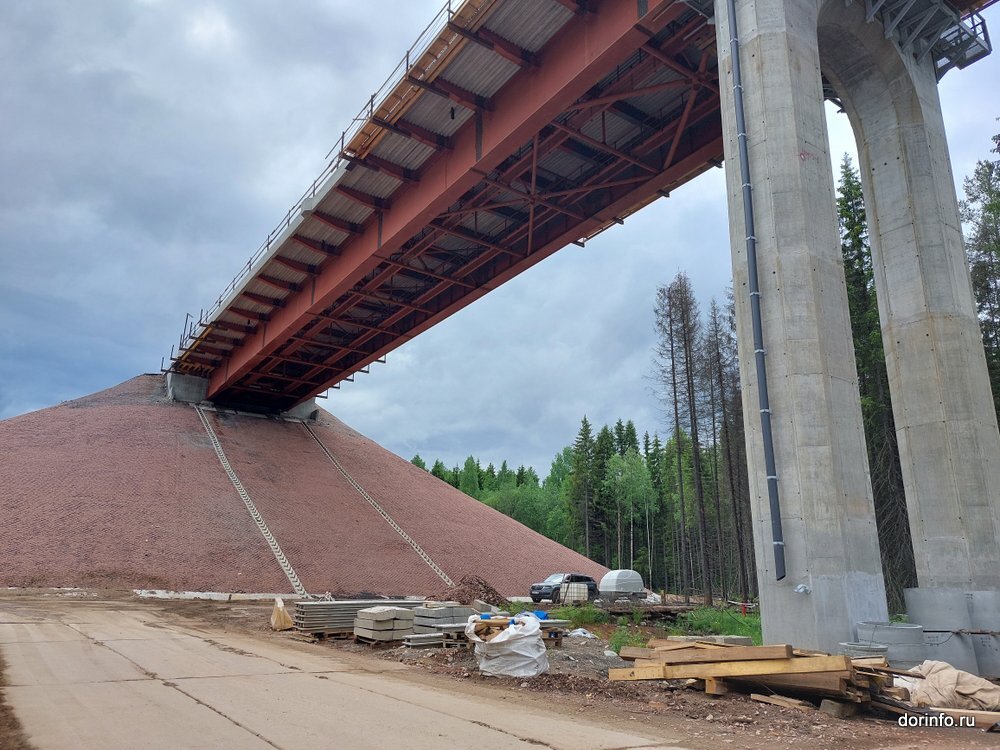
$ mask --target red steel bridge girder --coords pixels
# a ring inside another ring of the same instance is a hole
[[[224,400],[228,388],[244,390],[247,375],[295,381],[282,373],[265,371],[264,366],[276,351],[292,340],[297,347],[308,344],[297,334],[381,264],[389,256],[422,231],[495,168],[532,138],[537,145],[539,131],[576,103],[602,77],[649,41],[650,36],[682,13],[683,4],[653,0],[645,17],[638,19],[634,2],[602,2],[599,12],[574,16],[545,49],[538,67],[526,66],[493,98],[494,110],[481,113],[482,127],[467,126],[453,137],[451,150],[437,154],[421,170],[419,183],[409,184],[393,195],[391,207],[382,210],[379,228],[373,219],[338,248],[339,255],[324,263],[263,322],[215,368],[210,377],[209,398]],[[438,312],[420,309],[420,299],[400,306],[428,313],[426,318],[394,341],[375,350],[353,368],[362,367],[573,240],[597,230],[617,214],[704,169],[721,153],[721,135],[706,138],[706,144],[662,173],[646,175],[632,190],[621,189],[622,197],[586,221],[580,221],[546,241],[525,259],[512,258],[506,270],[479,289],[461,283],[464,293],[458,302]],[[542,209],[556,209],[535,196],[531,205],[532,223],[543,220]],[[324,389],[326,384],[314,383],[306,377],[297,380],[311,386],[313,392],[297,398],[298,402]],[[683,128],[678,129],[670,149],[674,156]],[[270,361],[295,361],[284,352]],[[356,341],[343,351],[360,353]],[[321,361],[310,375],[320,373],[327,360]],[[530,225],[527,238],[530,249],[534,234]],[[398,271],[398,257],[392,266]]]

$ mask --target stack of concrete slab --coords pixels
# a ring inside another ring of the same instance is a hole
[[[353,632],[355,618],[360,610],[377,606],[388,606],[405,608],[411,610],[425,603],[421,600],[317,600],[315,601],[299,601],[295,603],[294,621],[296,629],[307,633],[338,634],[349,634]]]
[[[391,606],[378,606],[359,610],[354,621],[354,634],[356,638],[380,642],[388,642],[401,640],[414,633],[414,609]]]
[[[413,609],[414,617],[413,630],[414,634],[423,634],[440,633],[436,626],[450,624],[465,624],[470,616],[478,613],[470,607],[451,602],[427,602],[423,606]]]

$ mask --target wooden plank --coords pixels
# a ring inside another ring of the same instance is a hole
[[[881,667],[888,667],[888,662],[884,656],[879,656],[875,657],[855,657],[851,659],[854,666]]]
[[[728,644],[723,644],[707,641],[682,641],[657,638],[649,639],[647,646],[654,649],[679,649],[697,647],[720,648],[729,648]]]
[[[655,659],[657,654],[666,654],[680,652],[686,652],[697,651],[701,652],[710,651],[717,654],[718,649],[705,649],[700,644],[692,643],[686,643],[676,647],[658,647],[654,648],[632,647],[622,647],[620,657],[627,660],[638,659]]]
[[[705,690],[705,694],[716,696],[728,694],[729,690],[728,684],[723,680],[715,678],[708,678],[704,680]]]
[[[919,673],[896,669],[888,667],[860,665],[859,668],[862,670],[869,671],[873,673],[883,673],[891,675],[896,675],[919,679],[924,679],[924,675]]]
[[[850,670],[850,659],[846,656],[827,656],[823,657],[805,657],[697,664],[668,665],[664,667],[664,679],[668,679],[752,676],[846,671]]]
[[[904,687],[882,687],[879,692],[898,701],[910,701],[910,693],[908,689]]]
[[[765,675],[757,677],[748,677],[745,679],[770,685],[788,685],[840,690],[845,683],[851,678],[851,670],[837,670],[824,672],[796,674],[781,674]]]
[[[663,673],[666,668],[664,665],[656,664],[654,665],[642,665],[629,668],[609,669],[609,680],[616,681],[653,680],[663,679]]]
[[[751,693],[751,699],[760,702],[805,711],[812,711],[816,710],[816,706],[806,701],[778,695],[764,695],[755,693]]]
[[[792,659],[792,646],[786,645],[738,647],[717,650],[711,649],[702,649],[661,652],[654,652],[652,659],[669,664],[691,664],[696,663],[746,661],[757,660]]]
[[[652,649],[647,648],[626,646],[621,648],[619,655],[623,660],[647,659],[651,657],[653,653]]]

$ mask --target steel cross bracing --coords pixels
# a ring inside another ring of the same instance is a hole
[[[648,2],[645,16],[632,2],[578,4],[572,13],[554,0],[498,0],[479,4],[474,23],[457,14],[448,29],[463,49],[436,53],[451,60],[437,65],[435,78],[414,67],[405,76],[414,94],[390,116],[372,104],[372,116],[352,145],[345,145],[339,181],[326,195],[302,202],[303,221],[289,229],[287,241],[214,316],[192,334],[171,369],[210,377],[209,397],[223,403],[267,410],[284,410],[346,379],[383,355],[570,242],[582,242],[722,160],[722,148],[714,30],[703,15],[681,2]],[[526,29],[533,21],[556,30],[540,45]],[[489,88],[490,66],[508,66],[506,83]]]

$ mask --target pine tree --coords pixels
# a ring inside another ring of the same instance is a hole
[[[426,470],[427,468],[426,464],[419,454],[417,454],[411,459],[411,463],[419,468]]]

